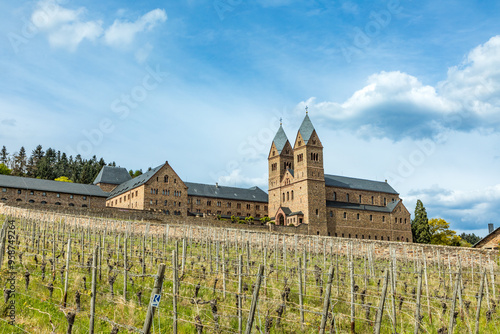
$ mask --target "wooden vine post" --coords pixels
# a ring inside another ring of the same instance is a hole
[[[94,251],[93,257],[92,268],[92,277],[91,294],[90,315],[89,330],[89,334],[93,334],[94,332],[95,313],[96,295],[96,284],[97,268],[96,264],[97,260],[97,255],[99,251],[99,246],[97,246]]]
[[[331,288],[334,272],[334,268],[332,265],[329,270],[327,285],[327,288],[325,294],[323,306],[323,311],[321,323],[320,328],[320,334],[325,334],[326,322],[328,318],[328,311],[330,302]]]
[[[66,307],[67,298],[68,284],[69,267],[71,255],[71,239],[68,239],[67,248],[66,260],[66,264],[65,271],[66,269],[65,276],[64,288],[63,301],[63,307]]]
[[[259,294],[261,284],[264,270],[264,266],[260,264],[259,271],[257,277],[257,281],[254,289],[252,298],[250,310],[248,318],[247,323],[245,334],[250,334],[252,328],[255,312]]]
[[[384,286],[383,284],[382,294],[380,299],[379,306],[377,312],[376,320],[375,324],[374,331],[375,334],[379,334],[380,332],[383,314],[387,290],[387,286],[388,282],[389,272],[388,267],[385,271]]]
[[[161,294],[162,287],[164,278],[165,269],[166,265],[162,263],[159,265],[157,274],[155,278],[154,286],[152,291],[145,321],[143,328],[143,334],[149,334],[151,329],[154,313],[156,307],[152,306],[153,299],[155,295]]]

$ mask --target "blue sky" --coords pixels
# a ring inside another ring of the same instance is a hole
[[[307,104],[311,118],[324,145],[325,173],[380,180],[388,179],[412,213],[417,199],[422,199],[430,217],[444,217],[455,230],[485,235],[487,223],[500,223],[500,4],[492,1],[410,1],[406,0],[354,1],[231,0],[151,1],[146,2],[47,0],[43,1],[0,2],[0,145],[6,145],[11,153],[23,145],[30,151],[38,144],[87,157],[97,155],[130,169],[144,169],[168,161],[185,181],[244,186],[257,185],[267,190],[267,154],[281,117],[289,139],[293,142]]]

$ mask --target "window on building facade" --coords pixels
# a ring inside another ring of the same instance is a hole
[[[231,208],[231,202],[227,202],[227,208]]]
[[[60,198],[60,193],[57,193],[56,196],[58,198]]]
[[[138,196],[138,191],[137,192],[136,190],[135,195]]]
[[[87,196],[83,196],[82,198],[83,200],[87,200]]]
[[[358,212],[357,217],[358,221],[360,218],[360,214]]]
[[[247,209],[251,209],[251,205],[249,204],[247,204]]]
[[[302,162],[303,160],[303,154],[301,153],[302,154],[298,154],[297,157],[297,162]]]
[[[289,199],[289,192],[287,192],[287,202]]]
[[[333,200],[336,201],[336,200],[337,195],[335,191],[333,194]]]
[[[264,210],[267,211],[268,210],[268,206],[264,206]]]
[[[241,209],[241,203],[237,203],[237,209]]]
[[[150,205],[154,204],[153,203],[152,199],[151,201],[150,199]]]
[[[349,202],[349,194],[346,194],[346,202]]]
[[[34,195],[34,191],[30,191],[30,195]]]
[[[221,207],[221,201],[217,201],[217,206],[220,207]]]
[[[17,193],[20,194],[23,192],[21,190],[17,190]]]
[[[395,218],[395,223],[397,223],[397,218]]]
[[[168,176],[164,176],[164,183],[168,183]]]
[[[386,198],[384,198],[384,202],[383,200],[384,205],[385,207],[387,203],[386,202]]]
[[[385,222],[385,216],[382,216],[382,222]]]
[[[373,221],[373,217],[374,216],[370,215],[370,221]]]
[[[318,217],[319,213],[319,210],[317,208],[316,210],[316,214]]]
[[[211,206],[211,201],[209,200],[207,200],[207,206]]]
[[[201,200],[199,199],[197,199],[196,202],[196,204],[200,205],[201,204]]]
[[[362,195],[359,195],[359,203],[363,202],[362,201]]]
[[[2,188],[2,192],[6,192],[8,190],[6,188]]]
[[[211,214],[211,210],[207,210],[207,214]]]
[[[73,196],[75,195],[70,195],[70,199],[71,199],[75,198]]]
[[[167,206],[168,201],[166,199],[164,202],[164,206]]]
[[[176,183],[176,179],[174,177],[174,183]]]
[[[374,196],[371,196],[371,203],[373,206],[374,202]]]
[[[42,192],[42,196],[46,196],[46,192]]]
[[[229,211],[228,210],[227,215],[231,216],[231,211]]]
[[[333,217],[333,211],[330,211],[330,217]]]
[[[400,218],[400,224],[402,224],[402,218]]]
[[[291,198],[293,201],[294,197],[294,192],[292,189],[291,194]]]
[[[255,209],[258,210],[260,210],[260,205],[256,205]]]
[[[348,218],[347,217],[347,213],[345,211],[343,215],[344,219]]]
[[[283,203],[285,200],[285,193],[283,191]]]

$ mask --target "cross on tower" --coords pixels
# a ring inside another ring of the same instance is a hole
[[[308,106],[305,107],[306,113],[307,115],[308,113]]]
[[[282,125],[282,118],[280,118],[280,125]]]

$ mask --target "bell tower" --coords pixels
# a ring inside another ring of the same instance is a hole
[[[268,213],[269,217],[273,217],[273,216],[281,205],[282,199],[280,195],[281,191],[281,182],[284,175],[288,169],[294,169],[294,159],[293,150],[280,122],[280,126],[273,140],[268,157],[269,178],[268,191],[269,198]]]
[[[295,189],[300,198],[300,202],[297,209],[303,212],[304,216],[304,223],[309,223],[309,234],[314,234],[327,235],[325,181],[324,175],[323,152],[323,146],[309,117],[306,106],[306,115],[298,131],[294,145],[293,151],[295,168],[294,169]]]

